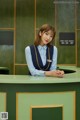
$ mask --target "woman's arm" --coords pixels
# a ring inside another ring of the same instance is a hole
[[[46,71],[44,71],[35,69],[34,65],[33,64],[31,54],[30,47],[29,46],[25,48],[25,52],[26,60],[28,66],[29,72],[30,70],[31,75],[36,76],[45,76],[44,72]]]
[[[48,71],[39,70],[35,69],[34,65],[33,64],[31,54],[30,47],[29,46],[25,48],[25,52],[26,60],[29,70],[32,76],[48,76],[59,77],[63,77],[64,73],[65,72],[61,71],[55,69],[56,67],[57,61],[56,63],[57,58],[57,54],[56,54],[57,50],[57,48],[55,53],[56,55],[56,59],[55,57],[53,57],[54,59],[54,64],[53,62],[52,67],[53,69],[54,67],[54,70]]]
[[[52,61],[51,67],[50,68],[50,72],[52,70],[56,70],[57,66],[57,58],[58,54],[57,56],[58,52],[56,46],[54,46],[53,56]]]
[[[64,71],[56,70],[57,66],[57,54],[58,54],[56,46],[54,46],[53,56],[52,63],[51,68],[50,66],[50,71],[45,71],[45,76],[50,76],[59,77],[63,77],[64,75]]]
[[[45,71],[44,75],[45,73],[45,76],[48,76],[51,77],[49,76],[54,77],[63,77],[64,75],[64,71],[56,70],[52,71]]]

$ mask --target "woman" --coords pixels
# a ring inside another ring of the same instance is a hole
[[[36,39],[34,43],[34,45],[28,46],[25,48],[25,54],[28,67],[31,75],[34,76],[48,76],[59,77],[63,77],[64,75],[64,71],[56,70],[57,64],[57,50],[56,46],[53,46],[53,42],[55,35],[55,31],[54,27],[50,26],[52,25],[45,24],[43,25],[42,25],[38,32]]]

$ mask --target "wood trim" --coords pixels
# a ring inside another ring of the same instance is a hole
[[[80,29],[75,29],[78,31],[80,31]]]
[[[60,66],[76,66],[76,64],[57,64]]]
[[[62,120],[64,119],[63,115],[64,117],[63,110],[64,105],[63,104],[59,105],[55,104],[57,105],[53,105],[47,106],[48,105],[44,106],[31,106],[30,109],[30,120],[32,120],[32,109],[35,108],[62,108]]]
[[[34,0],[34,41],[36,38],[36,0]]]
[[[57,6],[54,2],[55,10],[55,19],[54,17],[55,21],[55,31],[57,31]],[[55,44],[57,47],[57,43],[55,39]],[[55,1],[56,3],[56,0]]]
[[[27,64],[13,64],[16,66],[27,66]]]
[[[0,28],[0,30],[14,30],[16,28]]]
[[[76,58],[75,57],[76,65],[77,67],[78,63],[78,58],[77,53],[78,55],[77,51],[78,49],[78,45],[77,41],[78,43],[77,38],[77,7],[76,2],[78,1],[75,0],[75,48],[76,46],[75,52],[76,56],[75,54]]]
[[[14,0],[14,64],[13,62],[14,65],[13,70],[13,74],[15,74],[15,61],[16,57],[15,59],[16,53],[16,0]]]

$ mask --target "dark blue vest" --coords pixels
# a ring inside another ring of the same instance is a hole
[[[32,59],[34,67],[39,70],[49,71],[50,67],[51,67],[53,55],[53,51],[54,47],[52,45],[49,47],[47,47],[46,52],[46,56],[47,60],[46,58],[46,63],[44,66],[41,59],[40,54],[37,47],[38,46],[32,45],[30,47]]]

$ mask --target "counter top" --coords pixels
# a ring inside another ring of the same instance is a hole
[[[1,83],[6,84],[4,83],[11,84],[44,84],[59,83],[73,83],[80,82],[80,68],[78,68],[74,66],[64,66],[59,68],[64,69],[74,70],[77,72],[73,73],[65,74],[63,78],[49,77],[34,76],[26,75],[0,75],[0,85]]]

